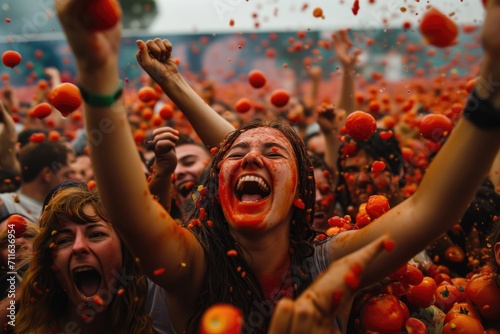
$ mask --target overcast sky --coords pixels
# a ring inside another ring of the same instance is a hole
[[[187,33],[200,32],[245,31],[294,30],[310,28],[314,30],[320,29],[329,30],[347,27],[366,29],[375,28],[383,28],[385,18],[391,26],[401,26],[403,22],[409,21],[416,27],[420,18],[429,4],[441,10],[447,14],[452,14],[453,19],[461,23],[480,23],[484,14],[484,10],[480,0],[375,0],[373,5],[367,0],[359,0],[360,9],[356,17],[352,12],[353,0],[156,0],[160,13],[151,26],[151,31],[155,33]],[[312,12],[315,7],[322,7],[325,19],[313,17]],[[253,26],[257,21],[260,26],[258,30]],[[234,26],[230,27],[229,21],[234,19]],[[253,18],[254,12],[258,17]],[[308,8],[303,9],[306,3]]]

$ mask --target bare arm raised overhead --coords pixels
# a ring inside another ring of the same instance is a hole
[[[157,39],[146,41],[138,40],[137,43],[139,50],[136,55],[138,62],[151,77],[183,112],[205,145],[209,147],[217,147],[229,132],[233,131],[234,127],[207,104],[189,85],[179,73],[177,66],[171,54],[172,50],[172,44],[167,40]]]
[[[388,274],[423,249],[432,241],[459,221],[487,173],[500,147],[500,89],[496,83],[500,82],[500,60],[497,55],[500,51],[500,27],[497,23],[500,18],[500,0],[489,1],[486,19],[483,27],[482,36],[484,53],[480,79],[475,87],[478,97],[471,97],[463,119],[459,121],[448,139],[428,169],[418,189],[414,195],[389,211],[362,230],[354,232],[346,232],[343,238],[333,239],[331,251],[332,258],[338,258],[350,253],[373,240],[385,232],[389,232],[396,243],[395,253],[381,254],[367,266],[364,277],[364,283],[370,283]],[[472,122],[470,115],[477,115]]]
[[[131,134],[123,99],[113,97],[119,96],[120,81],[118,71],[118,52],[122,29],[119,24],[108,30],[92,32],[85,28],[82,13],[85,1],[75,0],[55,1],[58,15],[77,62],[78,79],[81,89],[102,97],[110,97],[111,102],[107,103],[85,102],[86,129],[89,136],[99,132],[101,141],[90,142],[90,153],[99,190],[102,200],[114,226],[134,254],[139,258],[141,266],[145,273],[166,290],[173,304],[177,321],[182,322],[193,312],[205,271],[205,262],[202,248],[193,235],[187,230],[177,225],[170,216],[152,197],[142,170],[142,164]]]

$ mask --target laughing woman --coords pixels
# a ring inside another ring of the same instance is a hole
[[[289,125],[277,122],[269,124],[250,123],[231,133],[221,145],[210,166],[211,170],[198,194],[197,204],[190,216],[189,228],[180,227],[150,195],[147,182],[143,176],[141,162],[127,120],[118,67],[118,52],[122,30],[119,24],[106,31],[90,31],[85,25],[83,11],[84,0],[55,1],[59,18],[77,62],[79,83],[85,99],[86,131],[104,133],[100,145],[91,145],[90,150],[103,203],[114,225],[140,263],[146,274],[166,291],[172,319],[177,332],[195,333],[202,313],[210,305],[219,302],[228,302],[240,307],[245,315],[249,332],[266,332],[275,302],[283,296],[295,297],[309,285],[319,271],[323,270],[333,261],[352,253],[388,232],[395,241],[394,252],[379,254],[367,264],[361,277],[361,286],[376,282],[398,268],[459,220],[488,170],[500,146],[500,91],[497,86],[484,86],[487,82],[500,82],[500,62],[496,56],[500,51],[500,29],[496,23],[500,14],[500,0],[491,0],[483,35],[485,54],[482,72],[471,106],[429,168],[417,192],[410,198],[383,215],[374,223],[358,231],[348,232],[317,245],[313,244],[314,233],[309,226],[314,215],[314,173],[302,140]],[[151,59],[152,65],[166,69],[167,76],[158,79],[168,91],[182,91],[187,85],[176,70],[170,43],[159,40],[139,44],[141,60]],[[199,128],[206,132],[214,131],[208,122]]]
[[[147,293],[147,283],[135,260],[117,235],[101,203],[97,192],[89,190],[83,183],[58,190],[45,207],[40,219],[41,232],[34,244],[34,256],[22,284],[22,293],[20,309],[16,318],[16,333],[65,333],[69,332],[90,333],[153,333],[149,316],[145,313],[145,300]]]

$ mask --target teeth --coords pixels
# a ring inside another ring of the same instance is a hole
[[[237,189],[237,190],[241,190],[244,182],[257,182],[257,183],[262,190],[267,192],[269,189],[267,185],[263,179],[261,177],[257,176],[248,175],[243,177],[238,180]]]
[[[96,270],[92,267],[88,266],[84,267],[80,267],[74,270],[74,272],[81,272],[85,271]]]

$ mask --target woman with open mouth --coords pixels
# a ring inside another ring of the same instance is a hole
[[[297,296],[308,287],[317,274],[334,261],[354,252],[388,232],[395,243],[394,251],[380,254],[364,268],[354,287],[363,287],[378,281],[398,268],[458,221],[497,154],[500,144],[500,89],[486,84],[500,81],[500,68],[492,55],[500,53],[499,35],[490,25],[489,42],[480,79],[472,97],[479,106],[474,113],[470,105],[427,171],[415,194],[361,230],[349,231],[320,243],[312,243],[316,234],[311,228],[315,204],[315,183],[313,169],[302,140],[291,126],[279,121],[267,123],[252,122],[229,134],[213,157],[210,172],[195,196],[195,206],[186,219],[188,228],[180,227],[152,197],[142,171],[141,163],[127,120],[118,65],[118,51],[122,31],[120,23],[105,31],[91,31],[85,27],[83,11],[84,1],[56,1],[56,9],[77,63],[80,90],[84,92],[86,127],[88,134],[98,131],[104,135],[98,145],[90,142],[90,152],[104,205],[114,225],[140,263],[145,273],[166,291],[171,319],[177,332],[194,333],[198,331],[201,316],[208,306],[217,303],[230,303],[240,308],[245,316],[245,332],[266,333],[274,306],[280,298]],[[174,60],[171,56],[172,46],[168,41],[156,39],[146,42],[138,41],[138,59],[177,106],[186,112],[207,111],[193,126],[200,137],[210,136],[219,123],[217,113],[204,104],[179,74]]]
[[[56,190],[44,208],[40,221],[41,231],[33,246],[34,256],[21,287],[21,304],[16,320],[16,328],[21,334],[40,330],[44,333],[76,331],[80,333],[153,333],[151,321],[145,310],[147,287],[146,277],[142,274],[135,260],[116,233],[95,190],[89,190],[85,183],[76,183]]]

